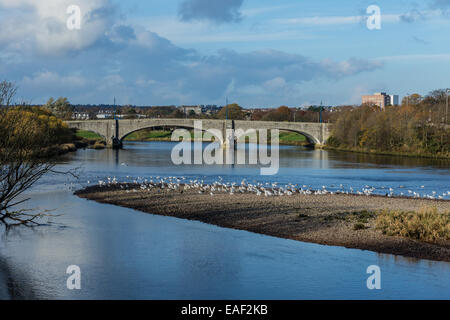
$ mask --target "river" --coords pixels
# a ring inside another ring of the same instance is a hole
[[[113,176],[120,181],[140,180],[151,177],[175,176],[212,182],[220,178],[224,181],[240,183],[242,179],[252,182],[277,182],[281,184],[292,183],[318,189],[325,185],[327,189],[340,188],[360,190],[366,186],[376,187],[375,193],[386,194],[391,187],[395,194],[414,192],[422,196],[443,195],[448,200],[450,169],[448,163],[441,160],[406,158],[345,153],[286,146],[280,147],[280,172],[275,176],[261,176],[257,166],[177,166],[172,164],[170,155],[173,144],[168,142],[126,142],[124,150],[82,150],[63,156],[58,167],[64,169],[79,167],[80,175],[78,180],[65,176],[51,175],[44,178],[27,194],[31,199],[25,206],[32,208],[54,210],[51,223],[35,228],[20,227],[0,231],[0,298],[49,299],[450,299],[450,263],[413,259],[353,249],[305,243],[212,226],[203,223],[147,214],[128,209],[84,200],[73,195],[73,191]],[[368,290],[366,268],[375,264],[381,268],[382,290]],[[81,290],[68,290],[66,268],[75,264],[81,268]]]

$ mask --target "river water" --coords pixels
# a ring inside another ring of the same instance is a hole
[[[67,176],[47,176],[28,193],[31,199],[26,206],[42,210],[49,209],[60,216],[51,218],[51,223],[32,229],[23,227],[0,231],[0,298],[63,299],[429,299],[450,299],[450,263],[413,259],[353,249],[304,243],[207,225],[203,223],[153,215],[81,199],[73,195],[74,190],[114,176],[120,181],[131,181],[154,177],[176,176],[213,182],[221,179],[226,182],[277,182],[281,184],[292,183],[318,189],[324,186],[329,190],[339,188],[359,190],[367,186],[376,188],[374,193],[385,194],[391,187],[395,194],[414,192],[423,196],[447,195],[450,190],[450,169],[447,162],[437,160],[389,157],[303,149],[299,147],[280,147],[280,172],[275,176],[261,176],[257,166],[177,166],[172,164],[170,156],[173,144],[167,142],[135,143],[127,142],[123,150],[80,150],[62,157],[58,168],[65,169],[79,167],[80,176],[77,181]],[[75,264],[81,268],[81,290],[68,290],[66,268]],[[369,290],[365,282],[369,276],[366,271],[372,264],[381,268],[381,290]]]

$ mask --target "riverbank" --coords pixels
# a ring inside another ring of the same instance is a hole
[[[99,136],[99,135],[92,132],[79,130],[75,133],[73,143],[74,143],[77,149],[83,148],[98,149],[105,149],[107,144],[103,137]]]
[[[134,209],[149,213],[199,221],[223,227],[243,230],[283,238],[326,245],[340,246],[416,258],[450,262],[450,241],[442,240],[432,243],[396,236],[388,236],[376,227],[376,217],[379,210],[417,211],[420,207],[435,207],[438,213],[450,213],[450,201],[404,198],[394,198],[374,196],[363,196],[343,194],[310,194],[296,193],[284,196],[262,196],[252,192],[240,192],[236,186],[236,192],[222,191],[216,187],[213,192],[211,187],[200,186],[194,187],[181,185],[176,187],[162,184],[143,187],[137,184],[112,184],[101,186],[94,186],[75,192],[79,197],[87,199]]]
[[[444,160],[448,160],[450,163],[450,156],[446,155],[426,154],[409,153],[401,152],[393,152],[373,150],[367,150],[356,148],[351,148],[335,147],[328,145],[324,145],[321,149],[341,152],[345,152],[365,154],[376,155],[395,156],[399,157],[418,158],[435,159]]]
[[[63,155],[68,153],[77,151],[79,149],[94,149],[98,150],[105,149],[107,145],[105,140],[101,137],[97,135],[90,132],[83,131],[79,131],[74,134],[70,142],[52,146],[47,148],[48,149],[43,152],[52,155]]]
[[[71,143],[67,143],[58,145],[48,148],[48,153],[52,155],[63,155],[68,153],[77,151],[79,149],[94,149],[98,150],[107,148],[106,147],[106,142],[98,140],[93,140],[82,139],[78,140],[75,140]]]

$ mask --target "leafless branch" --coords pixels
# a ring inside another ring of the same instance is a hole
[[[12,101],[16,94],[18,88],[14,83],[6,81],[2,81],[1,83],[0,81],[0,107],[2,106],[6,106],[6,107],[10,106]]]

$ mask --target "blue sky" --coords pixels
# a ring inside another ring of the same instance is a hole
[[[20,87],[18,99],[34,103],[43,103],[51,96],[67,96],[72,103],[111,103],[114,95],[121,104],[147,105],[188,104],[223,104],[226,98],[245,107],[275,107],[281,105],[297,106],[323,103],[327,105],[358,104],[361,95],[381,91],[402,95],[415,92],[425,94],[434,89],[449,87],[450,55],[449,29],[450,25],[450,0],[348,1],[268,0],[125,0],[0,0],[0,78],[15,81]],[[80,30],[69,30],[66,26],[67,15],[66,10],[69,5],[79,5],[82,15]],[[366,25],[366,9],[371,5],[377,5],[381,10],[381,30],[369,30]]]

